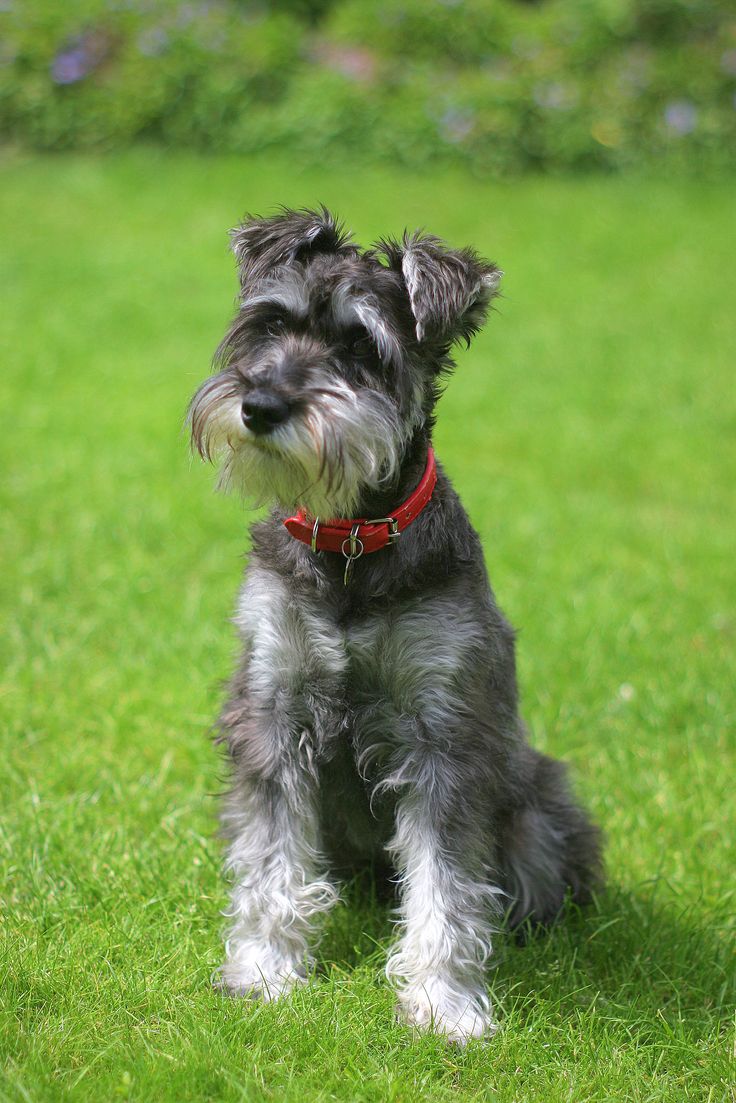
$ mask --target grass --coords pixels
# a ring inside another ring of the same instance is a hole
[[[734,967],[726,930],[734,906],[730,836],[733,806],[735,458],[733,199],[731,187],[634,180],[528,180],[511,184],[359,172],[302,173],[285,162],[189,159],[140,151],[107,159],[11,159],[2,171],[3,305],[2,435],[2,750],[0,856],[2,1013],[0,1098],[10,1100],[271,1100],[718,1101],[731,1099]],[[539,746],[571,761],[579,789],[606,831],[609,886],[595,907],[522,950],[500,936],[489,980],[502,1030],[490,1043],[458,1051],[395,1026],[381,967],[390,930],[385,911],[357,886],[327,924],[315,984],[281,1006],[255,1007],[218,997],[207,982],[219,959],[224,890],[214,829],[221,765],[206,735],[235,647],[227,621],[239,575],[247,520],[237,502],[211,494],[212,473],[190,464],[180,425],[185,402],[203,374],[230,311],[235,282],[223,232],[244,210],[319,200],[336,205],[363,239],[422,223],[458,243],[473,241],[507,269],[506,296],[488,329],[462,361],[442,405],[437,447],[482,535],[495,590],[520,634],[519,659],[525,712]]]

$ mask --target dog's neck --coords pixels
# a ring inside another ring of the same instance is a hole
[[[426,428],[416,430],[408,445],[396,477],[390,484],[375,490],[366,490],[360,497],[352,516],[356,518],[378,518],[392,515],[393,511],[411,495],[420,482],[427,466],[427,457],[430,439]]]

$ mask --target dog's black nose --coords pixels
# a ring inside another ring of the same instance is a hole
[[[246,427],[254,433],[259,435],[268,433],[288,418],[290,411],[289,404],[273,392],[265,390],[258,390],[250,393],[242,404],[242,418]]]

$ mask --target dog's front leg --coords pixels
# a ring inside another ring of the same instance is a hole
[[[331,633],[310,610],[291,600],[283,584],[262,571],[253,571],[242,592],[236,621],[246,644],[242,666],[232,682],[230,697],[219,720],[222,737],[229,749],[235,782],[224,809],[223,826],[230,843],[226,865],[234,880],[229,914],[232,918],[221,975],[223,985],[234,993],[274,1000],[305,979],[310,964],[309,941],[316,918],[337,900],[337,891],[325,877],[320,845],[317,761],[341,724],[337,702],[344,659]]]
[[[232,840],[226,863],[235,880],[228,914],[233,920],[226,943],[226,960],[221,970],[222,984],[234,994],[256,997],[269,1001],[284,995],[296,984],[303,982],[311,963],[308,942],[316,916],[334,903],[338,894],[331,883],[321,877],[317,822],[313,795],[303,779],[282,777],[268,781],[250,780],[232,793],[223,820]]]
[[[400,1014],[410,1025],[444,1034],[451,1041],[463,1043],[493,1031],[489,1001],[484,982],[484,965],[491,947],[489,915],[496,893],[475,858],[480,840],[470,837],[462,822],[455,799],[448,793],[443,794],[435,779],[448,769],[448,763],[426,764],[427,768],[397,805],[396,832],[389,846],[401,877],[401,937],[389,959],[386,973],[398,989]]]

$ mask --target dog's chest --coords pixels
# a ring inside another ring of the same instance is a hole
[[[377,697],[401,713],[418,711],[427,697],[442,688],[446,689],[460,677],[467,650],[467,633],[454,631],[444,602],[438,598],[429,598],[423,601],[415,601],[358,619],[345,628],[345,643],[349,696],[356,698]]]
[[[470,608],[463,608],[453,593],[435,593],[339,620],[330,602],[315,594],[307,598],[295,595],[283,581],[265,570],[250,571],[237,603],[236,622],[250,650],[252,677],[260,686],[304,687],[317,684],[334,687],[334,693],[362,705],[373,696],[401,711],[417,709],[425,695],[457,683],[479,641],[480,627]]]

